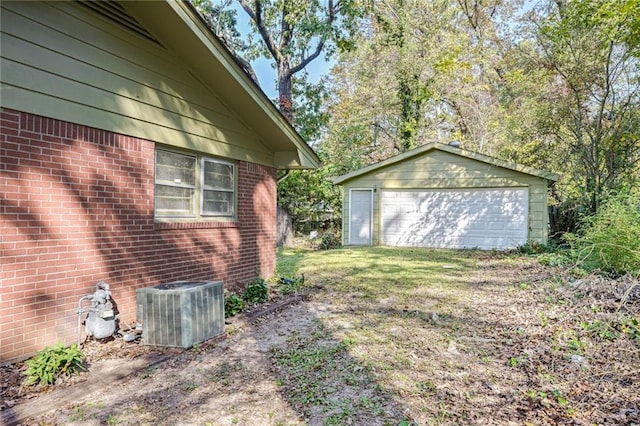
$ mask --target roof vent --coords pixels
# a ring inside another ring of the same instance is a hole
[[[159,44],[157,40],[133,17],[125,9],[119,2],[111,0],[104,1],[86,0],[79,0],[79,3],[92,10],[104,18],[108,20],[124,27],[154,42]]]
[[[137,306],[137,320],[142,323],[143,333],[143,344],[154,346],[166,346],[187,348],[216,336],[224,332],[224,308],[223,285],[222,281],[178,281],[159,285],[154,287],[144,288],[136,290]]]
[[[461,142],[457,140],[453,140],[448,142],[448,145],[457,148],[461,148]]]

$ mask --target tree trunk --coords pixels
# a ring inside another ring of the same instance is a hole
[[[294,123],[293,98],[292,89],[292,76],[289,64],[287,60],[283,60],[278,62],[278,88],[279,98],[278,100],[279,108],[284,117],[292,124]]]

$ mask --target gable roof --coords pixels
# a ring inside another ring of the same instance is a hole
[[[216,89],[223,101],[239,116],[240,120],[259,130],[266,143],[274,152],[274,163],[278,168],[291,169],[316,168],[320,166],[320,159],[237,62],[233,55],[207,26],[198,12],[187,0],[180,1],[164,0],[159,2],[119,2],[123,7],[163,45],[169,48],[183,59],[202,82]]]
[[[333,180],[333,184],[341,184],[347,181],[379,169],[420,156],[434,150],[438,150],[495,166],[542,178],[551,181],[557,181],[559,176],[556,174],[509,162],[492,157],[459,148],[435,142],[432,142],[425,145],[360,169],[338,177]]]

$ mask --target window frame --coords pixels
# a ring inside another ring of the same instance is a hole
[[[202,217],[235,217],[236,205],[237,184],[236,183],[236,168],[234,163],[216,158],[206,156],[202,156],[200,160],[200,205],[199,212]],[[205,179],[205,175],[204,171],[206,162],[220,164],[231,167],[231,177],[232,175],[231,189],[211,186],[207,187],[204,181]],[[204,208],[205,204],[204,191],[212,191],[228,193],[232,194],[231,208],[231,213],[225,213],[205,212]]]
[[[154,220],[161,222],[196,222],[237,221],[237,196],[238,192],[237,169],[237,165],[235,161],[198,153],[156,146],[154,157]],[[158,152],[163,152],[193,158],[194,160],[194,168],[193,172],[194,176],[192,208],[192,212],[188,213],[165,212],[159,211],[158,204],[157,189],[159,185],[169,186],[181,188],[191,188],[191,185],[166,181],[158,180],[158,161],[157,163]],[[212,187],[207,188],[204,183],[205,176],[204,169],[206,161],[230,166],[232,170],[231,175],[231,189]],[[204,212],[204,190],[231,193],[231,211],[227,213]]]

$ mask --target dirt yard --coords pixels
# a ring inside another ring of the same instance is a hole
[[[532,257],[488,253],[381,249],[339,250],[324,252],[284,252],[278,265],[281,275],[305,274],[305,286],[283,297],[275,287],[273,301],[229,320],[225,335],[187,350],[150,348],[120,340],[86,343],[88,371],[46,389],[24,387],[19,365],[1,367],[0,414],[4,424],[45,425],[298,425],[559,424],[640,424],[640,287],[635,279],[605,280],[596,276],[572,277],[564,269],[544,266]]]

